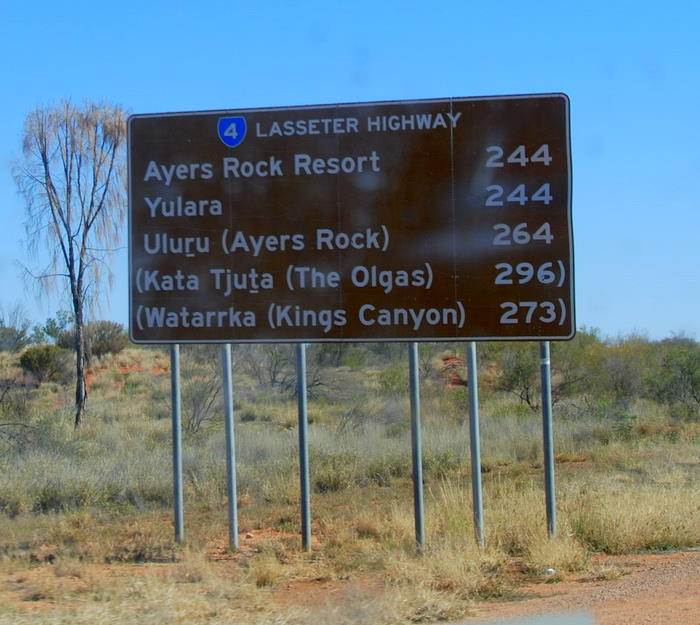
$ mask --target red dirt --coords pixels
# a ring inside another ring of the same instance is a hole
[[[548,615],[583,611],[593,615],[598,625],[700,625],[700,551],[667,554],[620,556],[600,556],[596,558],[598,564],[618,567],[627,573],[618,579],[606,581],[580,578],[557,583],[530,584],[519,589],[522,598],[513,601],[483,602],[478,605],[477,617],[463,622],[497,623],[501,620],[522,616]]]
[[[101,367],[97,368],[88,368],[86,371],[86,385],[89,390],[93,385],[96,379],[103,373],[110,369],[107,367]],[[119,365],[115,368],[120,374],[125,375],[131,373],[143,372],[145,369],[139,365]],[[146,370],[156,375],[163,375],[169,373],[169,369],[163,365],[159,364],[156,364]]]
[[[232,560],[237,561],[260,552],[263,544],[276,540],[291,540],[295,542],[300,542],[299,534],[282,532],[269,528],[251,530],[239,535],[239,547],[236,552],[232,552],[228,547],[228,536],[222,539],[214,546],[207,551],[208,557],[216,561]],[[318,539],[312,535],[312,549],[319,546]]]
[[[507,622],[518,617],[533,618],[537,616],[584,612],[590,614],[597,625],[700,625],[700,551],[664,554],[648,554],[628,556],[596,556],[593,560],[601,572],[598,579],[589,577],[572,578],[561,582],[549,583],[545,581],[522,586],[516,591],[519,598],[512,600],[486,601],[478,603],[473,617],[460,622],[465,625]],[[308,580],[289,583],[275,591],[275,601],[283,605],[332,605],[338,607],[361,598],[369,601],[385,587],[381,576],[374,575],[352,580]],[[617,579],[602,579],[607,569],[609,575],[617,573]]]
[[[600,574],[596,576],[578,577],[552,583],[545,581],[520,586],[517,591],[518,598],[513,600],[485,601],[477,604],[474,617],[461,623],[497,623],[503,619],[583,611],[591,614],[598,625],[700,625],[700,551],[624,556],[599,555],[592,558]],[[360,578],[333,580],[323,578],[290,582],[274,590],[274,601],[282,605],[330,605],[342,609],[343,604],[351,604],[360,597],[368,601],[384,589],[384,580],[380,574],[372,574]],[[223,556],[231,559],[249,556],[258,550],[259,541],[279,538],[299,540],[296,534],[282,534],[270,529],[253,531],[241,536],[241,554]],[[211,550],[210,555],[218,560],[216,550]]]
[[[369,599],[383,591],[385,587],[384,581],[380,575],[373,575],[355,579],[321,579],[297,581],[288,583],[277,589],[274,595],[275,602],[281,605],[313,605],[325,607],[332,606],[337,609],[345,604],[351,605],[360,598]]]
[[[126,374],[134,372],[143,372],[144,368],[139,365],[121,365],[116,368],[122,374]],[[162,375],[169,372],[169,369],[162,365],[157,364],[150,368],[149,371],[157,375]]]
[[[463,625],[494,624],[519,617],[534,618],[538,615],[549,615],[583,612],[590,613],[598,625],[700,625],[700,550],[674,553],[621,556],[595,556],[594,561],[603,576],[606,570],[619,572],[619,577],[609,580],[586,577],[571,578],[560,582],[531,583],[517,588],[518,598],[511,600],[485,601],[477,604],[472,618],[462,621]],[[36,553],[37,566],[20,572],[8,573],[0,577],[0,603],[15,605],[29,612],[57,608],[55,596],[84,590],[87,583],[68,569],[60,574],[47,558],[54,551],[47,545]],[[370,601],[384,590],[384,581],[380,574],[371,574],[360,578],[341,580],[318,579],[290,582],[274,589],[274,601],[282,606],[313,605],[341,608],[359,600]],[[233,560],[250,557],[266,542],[274,540],[298,539],[298,535],[287,534],[268,529],[248,531],[240,536],[241,548],[237,554],[229,554],[223,541],[208,552],[213,560]],[[165,575],[172,565],[108,565],[90,564],[83,567],[99,575],[116,575],[122,578],[147,574]]]

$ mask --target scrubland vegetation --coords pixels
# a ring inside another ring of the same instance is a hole
[[[22,342],[4,326],[0,359],[0,623],[409,623],[454,619],[468,615],[475,599],[513,596],[522,581],[556,582],[572,575],[598,580],[624,573],[594,564],[590,555],[682,548],[700,544],[700,502],[696,496],[700,466],[700,345],[684,337],[652,342],[641,336],[606,339],[583,329],[573,342],[552,344],[558,522],[557,538],[546,538],[536,344],[491,343],[479,345],[482,462],[487,546],[480,550],[473,539],[467,403],[460,344],[421,344],[423,446],[427,534],[425,552],[417,555],[414,540],[406,347],[398,344],[318,345],[308,347],[313,549],[309,555],[300,550],[295,382],[292,347],[276,345],[234,347],[234,387],[241,550],[228,553],[223,418],[217,346],[183,346],[182,355],[186,544],[173,542],[169,357],[163,348],[126,347],[119,327],[92,328],[103,343],[90,356],[88,407],[83,427],[74,431],[70,352],[62,351],[59,329]]]

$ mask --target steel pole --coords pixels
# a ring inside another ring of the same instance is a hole
[[[181,543],[184,539],[183,482],[182,461],[181,406],[180,373],[180,353],[178,344],[172,344],[171,349],[171,390],[172,424],[173,475],[173,493],[175,540]]]
[[[306,344],[298,343],[296,349],[298,417],[300,473],[301,517],[302,547],[308,553],[311,549],[311,527],[309,462],[308,441],[308,428],[306,366]]]
[[[550,345],[548,341],[541,341],[540,346],[541,391],[543,422],[543,439],[546,511],[548,536],[552,537],[556,535],[556,512],[554,466],[552,405],[551,390],[551,374]]]
[[[232,380],[232,361],[230,344],[221,344],[221,354],[223,373],[223,392],[224,396],[226,449],[227,484],[229,527],[229,546],[235,549],[239,547],[238,528],[236,460]]]
[[[482,488],[481,473],[480,446],[479,408],[478,391],[478,373],[475,341],[468,341],[467,346],[467,359],[468,381],[470,441],[472,496],[475,537],[479,546],[484,547],[484,533]]]
[[[416,544],[420,552],[424,546],[425,536],[424,504],[423,495],[422,460],[422,451],[420,417],[420,394],[418,360],[418,345],[415,341],[409,344],[409,362],[411,425],[414,506]]]

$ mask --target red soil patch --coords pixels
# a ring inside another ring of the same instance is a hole
[[[117,365],[116,370],[122,375],[126,375],[130,373],[139,373],[144,371],[148,371],[156,375],[163,375],[169,373],[169,369],[165,366],[160,364],[156,364],[146,370],[142,366],[135,364],[131,365]],[[105,372],[109,371],[109,367],[104,366],[97,368],[88,368],[86,371],[86,385],[89,390],[93,385],[97,378]]]
[[[281,605],[308,605],[341,607],[345,604],[351,604],[360,600],[364,601],[380,595],[385,590],[385,581],[381,575],[376,574],[354,579],[337,579],[331,580],[323,578],[290,582],[276,589],[273,596],[275,602]]]
[[[146,370],[142,366],[133,364],[135,365],[119,365],[117,369],[121,374],[135,373],[142,372]],[[162,365],[157,364],[147,369],[147,370],[154,374],[158,375],[162,375],[168,373],[169,369]]]
[[[444,378],[446,386],[451,387],[468,385],[466,378],[466,363],[464,359],[456,356],[445,356],[441,358],[443,364],[439,371]],[[494,363],[490,363],[483,368],[483,372],[480,376],[482,383],[488,386],[493,386],[500,373],[499,367]]]
[[[599,625],[700,625],[700,551],[666,554],[649,554],[626,556],[595,556],[595,564],[620,567],[625,573],[619,579],[605,580],[590,578],[578,578],[556,583],[529,584],[518,588],[521,599],[505,602],[481,602],[478,607],[477,617],[497,624],[501,619],[526,616],[561,614],[577,611],[592,614]]]
[[[8,575],[0,584],[0,600],[5,605],[12,605],[26,611],[36,612],[55,608],[61,595],[69,593],[78,593],[88,589],[87,583],[78,576],[72,575],[68,572],[57,574],[54,565],[46,564]]]
[[[239,534],[239,547],[237,551],[233,552],[228,548],[228,536],[224,537],[218,541],[216,545],[206,551],[209,558],[215,561],[223,561],[228,560],[239,561],[244,558],[249,557],[261,551],[264,544],[277,540],[288,542],[293,541],[301,543],[301,539],[299,534],[293,533],[281,532],[268,528],[252,530]],[[312,535],[312,549],[319,546],[318,539]]]

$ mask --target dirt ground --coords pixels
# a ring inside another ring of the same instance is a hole
[[[471,625],[483,622],[492,624],[522,616],[564,614],[574,612],[585,612],[592,615],[595,623],[602,625],[700,625],[700,550],[669,554],[622,556],[609,556],[598,558],[600,564],[618,569],[623,573],[618,579],[608,580],[578,579],[564,582],[532,584],[521,588],[521,597],[512,601],[486,602],[479,604],[476,617],[462,622]]]
[[[533,625],[538,623],[537,616],[549,616],[583,612],[591,616],[591,623],[602,625],[700,625],[700,549],[682,552],[625,556],[594,556],[600,578],[583,577],[558,581],[534,583],[519,587],[516,597],[509,600],[485,601],[475,605],[474,617],[460,621],[460,625],[494,625],[501,622],[510,623],[519,617],[530,619]],[[366,601],[383,587],[382,578],[375,575],[353,580],[312,580],[290,584],[276,590],[275,601],[281,604],[331,603],[340,606],[363,595]],[[27,596],[27,583],[31,587],[43,578],[61,584],[63,591],[77,590],[84,582],[67,574],[57,579],[51,571],[53,564],[46,562],[19,575],[15,574],[0,579],[0,603],[16,605],[27,611],[39,611],[56,607],[51,598],[38,595]],[[140,565],[131,567],[102,565],[90,565],[102,573],[117,575],[161,574],[172,565],[165,564],[154,568]],[[210,552],[214,560],[229,559],[221,554]],[[547,619],[547,625],[559,622]]]

